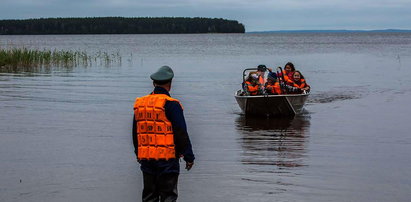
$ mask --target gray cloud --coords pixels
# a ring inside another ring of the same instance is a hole
[[[139,0],[37,0],[1,0],[0,19],[14,19],[48,17],[123,16],[129,17],[150,16],[163,16],[214,17],[240,20],[246,27],[247,31],[266,30],[303,29],[373,29],[396,28],[411,29],[411,11],[411,1],[407,0],[358,0],[354,1],[342,0],[310,0],[258,0],[252,1],[236,0]]]

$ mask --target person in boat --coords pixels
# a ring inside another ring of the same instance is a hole
[[[248,95],[257,95],[261,94],[261,85],[259,81],[258,73],[256,72],[250,72],[246,80],[244,85],[244,89],[245,89]]]
[[[293,63],[289,62],[284,66],[284,68],[282,73],[284,77],[284,82],[287,84],[292,86],[293,85],[293,81],[292,76],[295,71],[295,68]]]
[[[265,86],[267,85],[265,85],[267,81],[266,76],[265,77],[267,70],[269,74],[270,73],[272,72],[272,68],[267,68],[266,65],[261,64],[257,66],[257,70],[258,80],[260,84],[260,88],[261,87],[260,91],[263,92],[265,91]]]
[[[267,81],[265,87],[265,92],[270,95],[278,95],[282,94],[281,88],[280,86],[279,79],[278,79],[276,74],[272,72],[270,72],[267,76]]]
[[[306,82],[304,77],[301,73],[300,71],[295,71],[292,76],[292,79],[293,83],[292,87],[296,88],[295,92],[293,93],[303,93],[304,91],[309,92],[310,88],[310,87]]]
[[[272,68],[267,68],[266,65],[261,64],[257,66],[257,71],[258,79],[261,85],[264,86],[265,86],[266,81],[265,74],[268,70],[268,73],[271,73],[272,72]]]
[[[171,68],[167,66],[163,66],[149,77],[153,80],[154,91],[148,95],[137,98],[134,104],[134,112],[132,133],[134,148],[134,152],[140,165],[141,170],[143,174],[143,182],[144,186],[142,196],[142,201],[176,201],[178,196],[177,185],[180,167],[179,160],[182,157],[186,163],[186,169],[190,170],[194,163],[195,158],[192,149],[191,143],[187,132],[187,128],[181,104],[177,99],[171,97],[169,93],[174,74]]]
[[[261,64],[257,66],[257,70],[258,80],[261,85],[264,86],[266,81],[265,76],[265,72],[267,71],[267,67],[265,65]]]

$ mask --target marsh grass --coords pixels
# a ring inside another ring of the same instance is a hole
[[[100,66],[109,67],[115,65],[121,65],[121,55],[118,53],[99,52],[92,54],[90,54],[84,51],[60,50],[42,50],[22,48],[11,48],[7,49],[0,49],[0,68],[4,71],[33,71],[54,68],[65,68],[69,69],[80,66],[84,67],[95,66]]]

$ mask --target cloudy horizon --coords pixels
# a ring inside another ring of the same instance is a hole
[[[411,0],[359,0],[355,1],[339,0],[332,1],[320,0],[305,1],[301,0],[258,0],[251,3],[244,0],[226,0],[222,1],[212,0],[175,0],[171,3],[165,0],[159,0],[155,1],[143,0],[134,1],[130,0],[109,0],[104,2],[93,0],[39,0],[35,1],[27,0],[1,0],[0,19],[18,19],[60,17],[105,17],[110,16],[133,17],[198,17],[221,18],[238,21],[244,25],[247,32],[259,31],[282,30],[364,30],[387,29],[411,29]]]

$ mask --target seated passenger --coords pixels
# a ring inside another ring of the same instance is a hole
[[[265,92],[268,94],[273,95],[277,95],[282,94],[279,82],[275,73],[271,72],[270,72],[267,77],[267,81],[265,87]]]
[[[293,75],[292,76],[293,85],[291,85],[299,90],[295,93],[303,93],[301,92],[305,91],[309,92],[310,88],[310,87],[306,82],[304,77],[301,73],[300,71],[295,71]]]
[[[248,95],[256,95],[261,94],[261,90],[260,92],[261,86],[258,80],[258,76],[256,72],[250,72],[249,75],[246,80],[244,86],[246,91]]]
[[[265,79],[265,75],[264,77],[266,70],[267,72],[267,67],[265,65],[261,64],[262,65],[258,65],[257,70],[257,74],[259,83],[263,86],[264,86],[266,81]]]
[[[293,63],[289,62],[284,66],[284,69],[282,73],[283,73],[285,82],[286,83],[289,85],[293,85],[293,83],[292,76],[295,71],[295,67],[294,67]]]

